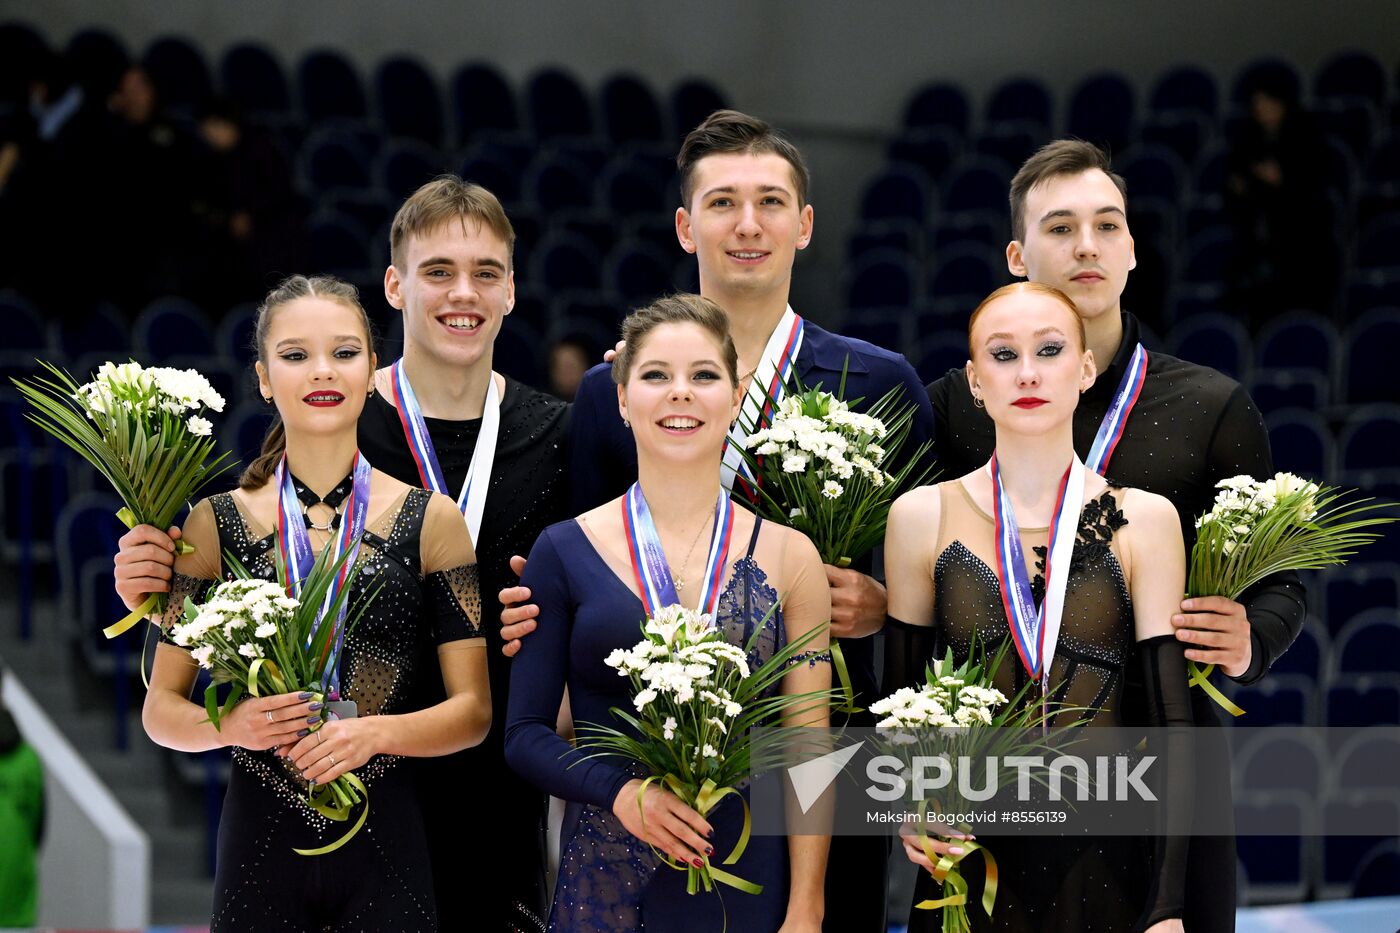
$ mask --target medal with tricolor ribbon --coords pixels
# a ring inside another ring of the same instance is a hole
[[[478,540],[493,468],[499,431],[501,402],[494,375],[490,375],[479,432],[472,459],[461,489],[456,497],[457,505],[464,516],[474,549]],[[451,496],[420,407],[400,359],[391,366],[390,380],[395,404],[410,452],[415,462],[423,488]]]
[[[623,521],[628,543],[630,560],[647,617],[652,617],[660,608],[681,603],[646,500],[639,483],[634,483],[622,500]],[[723,581],[734,522],[734,506],[727,495],[721,491],[717,498],[714,520],[698,608],[700,612],[713,613]]]
[[[803,340],[805,323],[789,305],[768,340],[744,399],[739,416],[726,438],[721,471],[721,482],[726,490],[733,490],[737,482],[750,499],[755,498],[751,491],[758,484],[743,456],[744,444],[749,434],[763,428],[770,418],[774,404],[782,399]]]
[[[1148,355],[1142,344],[1138,342],[1098,430],[1085,464],[1086,468],[1105,476],[1108,464],[1124,432],[1128,418],[1140,395],[1148,371]]]
[[[276,469],[274,480],[279,490],[277,526],[278,555],[283,562],[289,595],[297,598],[316,561],[299,498],[284,454]],[[332,548],[329,565],[334,566],[345,554],[349,555],[340,565],[336,578],[326,592],[317,623],[308,640],[308,646],[326,620],[327,609],[334,604],[356,560],[366,524],[369,504],[371,466],[365,457],[357,452],[352,471],[353,479],[351,492],[345,501],[339,529],[327,546]],[[328,694],[339,695],[339,659],[344,637],[344,623],[350,601],[344,600],[331,624],[335,626],[333,638],[328,639],[326,657],[322,659],[322,682],[326,685]]]
[[[1059,637],[1072,553],[1083,503],[1085,466],[1076,456],[1060,481],[1051,524],[1045,566],[1045,596],[1038,611],[1033,599],[1028,570],[1020,540],[1020,534],[1010,499],[1003,485],[995,452],[990,462],[999,584],[1003,604],[1017,651],[1031,679],[1041,681],[1043,693]]]

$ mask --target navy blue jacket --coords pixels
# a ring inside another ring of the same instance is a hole
[[[928,395],[914,369],[903,356],[861,340],[831,333],[807,321],[795,368],[803,386],[836,392],[846,367],[845,399],[863,399],[863,405],[852,406],[857,410],[877,401],[894,386],[903,386],[901,401],[917,405],[904,451],[911,452],[933,436],[933,412]],[[587,372],[575,397],[571,428],[572,452],[570,481],[574,514],[580,514],[622,495],[638,476],[635,440],[618,413],[617,392],[609,364],[599,364]],[[861,706],[876,700],[872,639],[843,641],[845,654]]]

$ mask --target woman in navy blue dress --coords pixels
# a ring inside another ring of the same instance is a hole
[[[623,516],[624,497],[545,530],[530,554],[524,581],[539,603],[541,624],[513,662],[505,749],[510,766],[568,804],[561,841],[561,860],[549,927],[552,931],[720,930],[723,923],[747,931],[818,931],[823,913],[823,880],[829,836],[753,837],[740,861],[725,869],[764,888],[757,896],[718,886],[719,895],[685,893],[685,873],[661,865],[656,851],[682,863],[700,864],[704,856],[726,857],[738,840],[744,813],[736,797],[727,797],[705,818],[654,782],[637,801],[642,776],[617,758],[583,756],[555,731],[565,687],[574,722],[617,725],[609,707],[631,707],[629,682],[603,663],[610,652],[639,642],[644,611]],[[661,300],[629,317],[623,328],[625,346],[614,363],[620,410],[635,434],[639,460],[637,494],[651,517],[677,599],[691,609],[704,597],[708,560],[722,582],[713,603],[717,625],[731,643],[744,644],[761,624],[751,660],[760,664],[785,643],[829,622],[829,592],[818,552],[806,537],[735,506],[728,550],[707,547],[720,524],[720,467],[724,438],[742,399],[736,355],[723,311],[705,298],[681,295]],[[782,680],[782,690],[793,694],[830,688],[826,634],[818,634]],[[825,725],[825,707],[786,718],[784,725]]]

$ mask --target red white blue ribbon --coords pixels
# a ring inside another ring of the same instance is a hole
[[[989,465],[992,479],[995,532],[1000,592],[1013,639],[1023,664],[1033,680],[1041,680],[1050,669],[1059,636],[1072,553],[1083,503],[1085,466],[1076,456],[1061,479],[1050,529],[1045,568],[1045,597],[1038,611],[1034,602],[1018,527],[1010,499],[1003,485],[995,452]]]
[[[297,597],[316,560],[307,529],[306,522],[284,454],[276,469],[274,478],[279,490],[277,536],[290,596]],[[316,625],[308,639],[308,646],[325,620],[326,613],[342,589],[356,559],[367,521],[371,467],[367,459],[357,452],[352,473],[353,479],[351,492],[345,501],[339,529],[328,546],[332,548],[329,561],[332,565],[348,552],[350,556],[344,562],[325,596]],[[344,622],[350,602],[346,599],[332,623],[335,627],[335,637],[329,641],[327,654],[323,661],[321,677],[328,690],[339,694],[339,661],[344,639]]]
[[[1086,467],[1101,475],[1105,475],[1108,464],[1123,434],[1129,416],[1140,395],[1148,369],[1148,355],[1142,344],[1138,343],[1133,352],[1108,409],[1101,423],[1085,463]]]
[[[646,615],[651,618],[660,608],[681,603],[646,500],[639,483],[633,483],[622,501],[623,521],[627,537],[631,562]],[[717,498],[714,520],[698,608],[700,612],[713,613],[721,589],[733,530],[734,509],[729,497],[722,491]]]
[[[493,373],[489,379],[480,428],[470,466],[456,500],[466,522],[474,549],[478,540],[493,468],[499,431],[501,401]],[[416,464],[423,487],[450,496],[448,488],[419,404],[400,359],[391,366],[391,385],[395,404],[410,452]]]
[[[739,416],[726,439],[721,471],[721,482],[726,490],[732,490],[736,481],[757,485],[742,454],[745,441],[750,434],[763,428],[770,420],[774,403],[782,399],[803,340],[805,324],[789,305],[770,336],[745,396]]]

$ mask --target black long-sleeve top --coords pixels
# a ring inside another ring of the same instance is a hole
[[[1195,540],[1195,519],[1212,506],[1218,480],[1245,473],[1263,479],[1274,474],[1267,430],[1247,391],[1237,382],[1211,368],[1181,360],[1149,348],[1148,375],[1106,472],[1108,480],[1168,497],[1177,508],[1188,553]],[[927,387],[935,415],[935,454],[944,477],[956,477],[977,469],[989,459],[995,444],[995,428],[985,411],[974,406],[963,368],[953,369]],[[1304,589],[1295,572],[1272,575],[1245,593],[1241,599],[1251,625],[1252,657],[1248,670],[1235,680],[1245,685],[1258,681],[1291,644],[1303,626],[1306,615]],[[1131,313],[1123,312],[1123,338],[1115,355],[1080,401],[1074,417],[1074,444],[1081,458],[1087,455],[1140,336],[1140,326]]]

